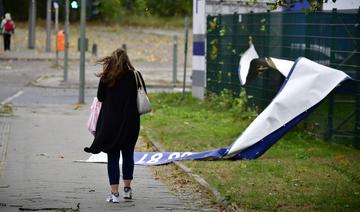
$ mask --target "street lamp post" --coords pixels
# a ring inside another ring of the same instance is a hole
[[[47,0],[46,17],[46,48],[46,52],[50,52],[51,50],[51,0]]]
[[[35,35],[36,17],[36,0],[30,0],[29,3],[29,26],[28,43],[28,48],[31,49],[35,49]]]
[[[67,82],[68,75],[67,77],[68,71],[68,60],[69,42],[69,6],[69,0],[65,0],[65,23],[64,27],[65,37],[65,41],[64,58],[64,66],[63,81],[66,82]]]
[[[56,56],[56,60],[55,64],[57,68],[59,64],[58,62],[59,58],[58,39],[58,36],[57,38],[59,30],[58,23],[59,11],[58,13],[59,9],[59,6],[57,2],[54,2],[53,4],[55,11],[55,28],[56,46],[55,50]]]
[[[85,78],[85,39],[86,35],[85,31],[86,27],[86,0],[81,0],[81,4],[80,7],[81,11],[80,18],[80,70],[79,89],[79,104],[83,104],[85,103],[84,98]]]

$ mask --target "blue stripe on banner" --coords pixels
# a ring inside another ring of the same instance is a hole
[[[193,55],[201,56],[205,56],[205,42],[203,41],[194,41],[193,44]]]
[[[226,148],[219,148],[221,149],[216,149],[208,151],[202,152],[135,152],[134,155],[134,163],[137,165],[157,165],[166,164],[174,161],[181,160],[190,160],[211,159],[221,159],[226,153],[228,149]]]

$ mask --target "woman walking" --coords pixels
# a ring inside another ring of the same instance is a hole
[[[15,30],[15,26],[14,22],[11,18],[11,17],[10,13],[6,13],[4,18],[1,23],[1,28],[3,36],[4,46],[4,51],[10,51],[11,39],[11,35],[14,34]]]
[[[137,87],[134,73],[135,69],[131,63],[125,50],[120,47],[110,55],[99,60],[98,63],[103,64],[103,71],[97,75],[100,79],[97,94],[97,98],[102,104],[96,127],[95,137],[91,146],[84,149],[85,152],[96,154],[102,152],[106,152],[108,161],[107,166],[108,173],[111,189],[111,194],[106,200],[113,203],[119,203],[119,186],[120,170],[119,165],[120,151],[122,156],[122,171],[124,188],[123,189],[123,199],[132,199],[132,195],[131,182],[133,178],[134,166],[134,162],[133,155],[136,142],[138,138],[140,126],[140,119],[136,101],[137,97]],[[141,81],[143,80],[140,74]]]

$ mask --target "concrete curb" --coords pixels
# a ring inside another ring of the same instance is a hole
[[[8,143],[10,131],[11,126],[10,125],[9,115],[0,115],[0,175],[2,175],[3,170],[2,170],[4,166],[6,158],[8,146]],[[1,109],[1,104],[0,107]]]
[[[54,61],[57,59],[53,58],[48,58],[46,57],[42,58],[38,57],[34,58],[30,57],[1,57],[0,55],[0,61],[14,60],[17,61]],[[69,61],[78,61],[81,59],[75,58],[69,58]],[[90,62],[93,60],[91,59],[85,59],[86,62]],[[63,59],[58,59],[60,60],[58,61],[63,63]]]
[[[40,82],[48,78],[59,78],[60,75],[46,75],[46,74],[40,76],[36,79],[29,82],[29,84],[36,87],[47,88],[52,88],[57,89],[55,88],[68,89],[78,89],[80,84],[68,82],[62,82],[60,79],[60,83],[57,85],[43,84]],[[165,89],[182,88],[182,85],[172,86],[174,85],[168,84],[147,84],[146,87],[150,89]],[[85,88],[88,89],[97,89],[98,85],[96,82],[95,86],[93,83],[85,83]],[[191,87],[190,85],[186,85],[185,87],[187,90],[192,88]]]
[[[19,61],[56,61],[56,57],[54,53],[51,53],[39,52],[35,50],[30,52],[25,50],[25,52],[9,52],[9,54],[4,53],[0,53],[0,61],[12,60]],[[90,62],[97,58],[96,57],[87,52],[85,60],[86,62]],[[68,60],[73,62],[74,61],[78,61],[80,60],[80,56],[76,56],[72,55],[73,56],[69,56]],[[64,59],[63,53],[59,55],[58,61],[62,63],[63,63]]]
[[[228,211],[243,211],[245,210],[239,208],[235,205],[225,199],[216,188],[211,187],[209,183],[203,178],[200,176],[191,172],[193,171],[185,165],[179,161],[174,161],[173,163],[184,172],[190,176],[192,178],[200,185],[204,188],[210,191],[215,197],[218,202]],[[145,129],[145,135],[151,143],[156,151],[165,152],[165,151],[159,143],[154,139],[149,131],[150,130]]]
[[[77,84],[72,84],[56,85],[44,85],[40,83],[37,83],[36,80],[34,80],[29,83],[31,86],[43,88],[61,89],[78,89],[79,87],[79,85]],[[85,86],[85,89],[95,89],[97,88],[97,84],[96,86],[92,85],[88,86]]]

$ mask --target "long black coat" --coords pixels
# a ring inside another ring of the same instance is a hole
[[[133,150],[139,135],[140,123],[140,119],[137,107],[137,90],[135,78],[133,71],[129,71],[122,76],[112,88],[100,80],[98,88],[97,97],[102,104],[96,128],[95,137],[93,142],[90,148],[85,148],[85,152],[89,152],[96,154],[101,151],[106,153],[117,152],[121,150]]]

